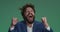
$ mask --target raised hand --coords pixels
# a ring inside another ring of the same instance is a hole
[[[49,26],[47,22],[47,18],[46,17],[42,17],[42,22],[46,28]]]
[[[18,19],[13,17],[12,19],[11,26],[12,27],[13,27],[17,24],[18,20]]]

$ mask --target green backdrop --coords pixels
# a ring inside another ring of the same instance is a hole
[[[46,16],[49,24],[51,28],[52,28],[54,32],[60,32],[60,0],[0,0],[0,32],[8,32],[9,27],[11,22],[11,20],[13,16],[18,18],[19,21],[23,19],[19,10],[19,7],[21,7],[27,3],[31,3],[35,5],[36,14],[35,17],[36,15],[36,20],[41,21],[41,17],[44,16]]]

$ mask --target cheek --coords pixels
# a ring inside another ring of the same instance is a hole
[[[33,15],[35,15],[34,12]]]
[[[36,15],[34,14],[36,13],[32,12],[33,15]]]
[[[24,13],[25,16],[29,15],[27,14],[29,13]]]

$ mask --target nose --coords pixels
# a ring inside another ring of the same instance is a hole
[[[29,12],[29,14],[34,14],[31,12]]]
[[[31,16],[35,14],[33,12],[29,12],[30,17]]]
[[[30,12],[27,14],[31,15],[33,13]]]

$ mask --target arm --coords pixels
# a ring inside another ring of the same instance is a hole
[[[47,21],[46,17],[42,17],[42,22],[44,26],[44,32],[53,32],[53,31],[48,24]]]
[[[17,28],[18,30],[17,25],[14,27],[10,27],[8,32],[17,32]]]
[[[46,27],[48,28],[44,28],[44,32],[53,32],[52,28],[50,27]]]
[[[11,26],[9,28],[8,32],[17,32],[17,25],[16,25],[18,21],[18,19],[13,17],[12,19]]]

